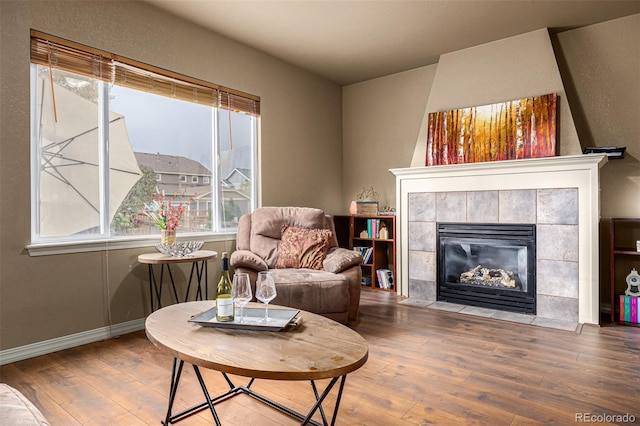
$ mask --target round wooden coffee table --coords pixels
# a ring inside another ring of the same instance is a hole
[[[156,311],[146,319],[146,335],[157,347],[174,357],[173,370],[167,415],[163,423],[170,424],[203,409],[209,408],[217,425],[221,424],[214,407],[217,402],[242,393],[247,394],[291,416],[298,418],[303,424],[329,424],[321,404],[339,380],[340,382],[331,424],[335,423],[346,376],[366,363],[368,356],[368,345],[362,336],[345,326],[327,318],[301,310],[302,324],[291,330],[277,332],[269,331],[205,327],[189,322],[189,319],[215,306],[215,301],[198,301],[172,305]],[[255,379],[288,380],[309,380],[317,400],[305,416],[252,391],[251,385]],[[181,413],[172,415],[172,407],[184,362],[192,364],[204,394],[206,401]],[[228,391],[216,397],[211,398],[200,373],[199,367],[216,370],[223,374],[230,387]],[[252,378],[247,386],[234,386],[227,374],[237,375]],[[319,393],[314,381],[321,379],[331,379],[324,391]],[[324,423],[319,423],[310,419],[319,409]],[[263,307],[260,303],[250,303],[247,307]],[[282,309],[292,309],[270,305],[269,310]]]

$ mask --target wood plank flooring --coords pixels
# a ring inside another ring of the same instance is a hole
[[[400,298],[395,295],[363,291],[360,320],[351,327],[364,336],[371,348],[366,366],[348,376],[338,418],[337,425],[390,425],[465,424],[492,425],[575,424],[577,416],[635,415],[635,424],[640,424],[640,327],[583,327],[580,334],[399,304]],[[155,348],[142,331],[112,339],[10,364],[0,367],[0,380],[20,390],[40,409],[53,425],[159,425],[166,412],[172,360]],[[222,424],[235,426],[252,425],[295,425],[296,421],[244,395],[217,405]],[[306,412],[313,398],[309,383],[256,381],[254,389],[298,411]],[[185,368],[173,413],[200,402],[203,398],[192,369]],[[216,372],[202,371],[209,388],[213,394],[227,389],[225,381]],[[214,421],[207,410],[177,423],[181,425],[211,425]],[[602,424],[628,424],[608,416]],[[237,377],[237,382],[245,383],[246,379]]]

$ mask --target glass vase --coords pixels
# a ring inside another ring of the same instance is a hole
[[[171,245],[175,244],[176,240],[176,231],[174,230],[161,230],[161,243],[165,245]]]

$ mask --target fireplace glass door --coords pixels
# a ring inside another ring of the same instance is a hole
[[[438,300],[449,302],[516,312],[535,314],[535,225],[448,223],[437,223],[438,251],[437,255],[438,273]]]

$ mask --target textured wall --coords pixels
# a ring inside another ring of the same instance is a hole
[[[354,84],[343,88],[343,195],[340,213],[344,214],[348,212],[349,204],[364,187],[372,186],[379,193],[381,206],[395,205],[395,178],[387,169],[406,166],[410,163],[420,124],[429,93],[429,84],[437,67],[433,65],[372,80],[359,84]]]
[[[582,146],[627,146],[627,156],[622,160],[610,161],[602,170],[601,175],[603,203],[601,212],[602,218],[621,217],[640,217],[640,122],[638,118],[640,114],[640,14],[630,16],[558,34],[557,47],[559,61],[566,85]]]

